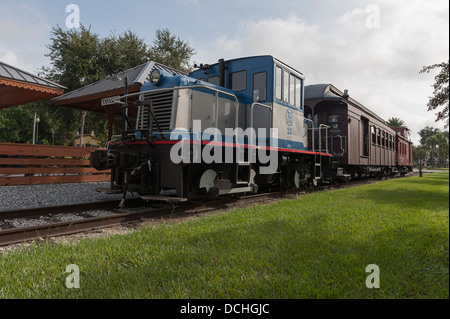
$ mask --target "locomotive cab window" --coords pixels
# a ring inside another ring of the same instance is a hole
[[[275,73],[275,98],[286,103],[296,107],[303,110],[302,96],[303,92],[303,80],[278,66],[276,66]]]
[[[214,84],[215,85],[219,85],[219,76],[212,76],[214,77],[209,77],[208,79],[208,83]]]
[[[281,68],[277,66],[276,68],[275,75],[275,84],[276,86],[275,91],[275,95],[276,99],[281,100],[282,98],[282,70]]]
[[[289,73],[285,71],[283,71],[283,101],[287,103],[289,103]]]
[[[247,71],[240,71],[239,72],[235,72],[230,74],[229,79],[229,88],[232,90],[238,91],[242,91],[246,90]]]
[[[303,90],[303,80],[299,78],[295,77],[295,106],[299,108],[299,109],[303,109],[302,101],[301,97]]]
[[[267,74],[266,72],[263,72],[259,73],[255,73],[253,76],[253,101],[256,102],[261,102],[266,100],[267,96]]]
[[[290,79],[289,94],[289,104],[294,105],[295,105],[295,77],[292,75],[290,75]]]

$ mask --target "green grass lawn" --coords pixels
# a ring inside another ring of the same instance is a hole
[[[93,240],[86,240],[69,245],[43,243],[18,251],[0,255],[0,298],[449,298],[449,199],[449,173],[444,172],[415,177],[382,181],[362,187],[316,193],[290,200],[217,214],[179,223],[164,223],[144,228],[131,234]],[[80,289],[66,289],[66,267],[71,263],[80,267]],[[380,289],[366,288],[366,266],[374,263],[380,268]]]

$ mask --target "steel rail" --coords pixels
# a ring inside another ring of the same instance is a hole
[[[16,210],[0,211],[0,220],[19,218],[34,218],[46,215],[64,213],[79,212],[83,210],[113,209],[118,207],[120,200],[109,200],[105,201],[93,202],[84,203],[72,204],[61,206],[51,206],[34,208],[18,209]],[[133,199],[128,199],[128,203],[135,204],[138,202],[138,197]]]

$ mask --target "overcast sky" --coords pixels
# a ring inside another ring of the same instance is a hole
[[[81,23],[102,36],[107,36],[112,32],[121,33],[129,29],[145,39],[149,45],[153,40],[156,29],[168,28],[172,33],[189,42],[197,52],[191,62],[214,63],[221,58],[229,59],[246,56],[270,54],[304,73],[308,84],[331,83],[341,90],[348,89],[350,95],[385,119],[396,117],[403,119],[411,130],[414,143],[418,144],[419,138],[417,132],[427,125],[443,129],[442,122],[435,123],[435,113],[427,111],[426,104],[433,91],[432,86],[435,74],[419,74],[421,67],[449,60],[449,4],[447,0],[357,0],[321,0],[317,1],[295,0],[158,0],[125,1],[111,0],[74,0],[70,1],[52,0],[0,0],[0,60],[34,73],[43,66],[49,66],[49,60],[45,56],[52,26],[66,27],[66,5],[75,4],[80,8]]]

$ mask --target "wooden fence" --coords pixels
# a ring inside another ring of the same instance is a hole
[[[56,146],[21,144],[0,143],[0,186],[65,183],[100,182],[105,182],[110,180],[110,171],[98,171],[94,168],[90,168],[90,152],[94,151],[94,148],[87,148]]]

